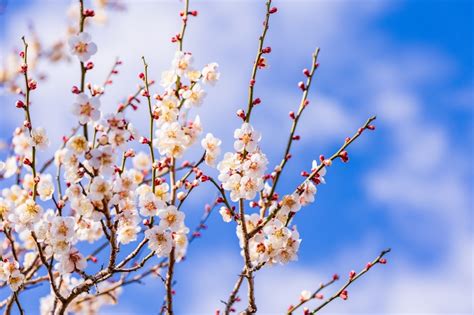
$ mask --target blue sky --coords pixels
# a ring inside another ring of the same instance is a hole
[[[472,312],[473,285],[472,166],[473,45],[473,1],[326,1],[274,1],[280,11],[272,18],[268,44],[274,49],[269,58],[270,68],[260,73],[256,94],[264,101],[254,114],[254,126],[263,132],[262,147],[274,166],[279,160],[290,124],[286,113],[296,109],[300,95],[296,83],[302,79],[301,69],[308,66],[314,47],[321,46],[320,67],[310,96],[311,104],[299,127],[302,140],[294,148],[294,157],[285,172],[286,177],[280,188],[281,193],[289,192],[300,180],[299,171],[310,168],[311,160],[322,154],[329,155],[372,114],[378,114],[376,133],[367,133],[349,150],[350,164],[335,163],[328,171],[327,184],[319,188],[315,203],[302,211],[295,220],[303,239],[298,262],[261,271],[257,276],[257,299],[262,313],[277,314],[296,301],[301,290],[313,288],[336,272],[344,275],[352,269],[361,268],[383,248],[392,246],[388,264],[373,271],[349,290],[350,299],[328,306],[326,313],[421,313],[466,314]],[[234,112],[245,105],[247,84],[260,30],[263,8],[261,1],[191,1],[191,7],[199,10],[199,17],[191,21],[185,49],[192,51],[198,65],[217,60],[221,67],[222,81],[214,88],[210,89],[205,104],[199,111],[206,132],[218,133],[228,151],[232,145],[232,130],[238,126]],[[121,73],[104,99],[105,108],[112,110],[120,99],[134,90],[141,67],[140,56],[146,55],[154,78],[167,67],[173,54],[173,47],[168,40],[178,30],[179,22],[175,14],[180,8],[180,1],[132,1],[126,12],[112,13],[107,25],[90,29],[100,49],[91,81],[101,82],[118,52],[124,63]],[[241,265],[234,227],[214,215],[204,236],[189,248],[188,260],[177,267],[177,293],[178,313],[209,314],[219,306],[219,300],[227,296]],[[28,21],[33,21],[42,39],[50,43],[65,24],[64,14],[68,1],[10,1],[1,19],[1,56],[19,45]],[[76,66],[65,64],[42,67],[52,73],[35,95],[37,105],[32,117],[49,128],[49,134],[64,133],[72,120],[70,88],[78,78]],[[147,286],[130,286],[123,293],[123,306],[107,309],[112,314],[147,314],[161,305],[162,284],[153,278]],[[14,109],[14,98],[5,95],[1,97],[0,136],[5,139],[22,119]],[[194,226],[201,214],[203,200],[213,199],[213,190],[204,188],[191,199],[187,210],[188,226]],[[142,110],[133,115],[138,127],[147,118]],[[24,297],[34,306],[35,293],[26,293]],[[191,151],[190,158],[198,156],[198,151]]]

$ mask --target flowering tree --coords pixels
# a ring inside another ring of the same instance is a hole
[[[210,63],[199,69],[194,66],[192,54],[184,49],[185,34],[190,19],[197,16],[197,12],[190,9],[188,0],[184,0],[181,31],[171,39],[177,48],[169,70],[162,73],[160,83],[162,90],[154,95],[155,81],[150,78],[146,58],[142,57],[144,71],[137,76],[140,83],[138,91],[112,113],[100,112],[101,98],[121,63],[117,60],[103,85],[86,84],[87,74],[95,68],[92,59],[98,48],[85,28],[89,19],[95,16],[95,10],[84,8],[83,0],[77,7],[78,24],[73,28],[67,42],[70,52],[80,66],[80,82],[71,89],[77,98],[71,108],[78,122],[50,160],[39,166],[37,156],[50,146],[47,131],[31,116],[30,109],[38,84],[32,72],[29,42],[23,37],[24,48],[19,54],[21,63],[9,82],[20,96],[15,106],[26,114],[23,124],[15,130],[12,140],[12,155],[0,164],[0,176],[5,179],[16,176],[15,184],[3,189],[0,199],[0,221],[4,238],[0,266],[0,286],[11,290],[11,295],[0,304],[8,315],[15,304],[22,315],[21,292],[47,281],[52,291],[40,300],[40,314],[97,313],[102,305],[117,303],[123,288],[153,274],[164,283],[166,294],[160,312],[173,315],[174,275],[186,254],[187,247],[195,240],[214,209],[218,208],[224,222],[235,224],[243,259],[242,268],[219,313],[235,312],[242,285],[247,283],[247,303],[242,312],[249,315],[257,312],[254,283],[256,273],[262,268],[276,264],[285,264],[296,260],[301,238],[292,220],[302,207],[314,202],[316,192],[334,161],[348,162],[347,147],[367,130],[374,130],[374,117],[369,118],[353,136],[345,139],[339,150],[329,157],[319,156],[319,162],[314,160],[310,171],[302,173],[304,180],[290,193],[281,196],[276,192],[285,167],[290,158],[293,142],[299,140],[296,130],[300,117],[309,104],[308,95],[318,64],[318,48],[312,56],[311,67],[302,71],[307,81],[298,83],[302,93],[298,109],[289,113],[292,124],[285,151],[279,164],[268,173],[269,161],[258,145],[262,135],[251,124],[252,112],[261,101],[253,96],[258,72],[268,66],[265,55],[272,52],[265,42],[271,16],[278,12],[270,0],[266,1],[264,22],[249,82],[247,108],[236,112],[241,124],[234,132],[234,150],[219,157],[221,140],[210,133],[203,137],[199,116],[190,117],[193,110],[202,104],[206,94],[204,87],[216,85],[220,75],[217,63]],[[206,210],[200,224],[192,232],[186,225],[185,205],[189,195],[205,183],[211,184],[219,195]],[[386,250],[359,272],[351,271],[347,282],[314,310],[305,309],[304,314],[315,313],[337,298],[348,299],[347,287],[377,264],[387,263],[383,256],[390,251]],[[139,96],[145,101],[146,109],[143,114],[149,116],[149,133],[141,136],[126,116],[128,110],[138,110]],[[290,315],[312,299],[323,299],[322,290],[340,278],[335,274],[331,280],[312,291],[302,291],[300,300],[286,310]],[[189,147],[200,142],[203,152],[198,162],[181,161]],[[219,175],[215,179],[205,171],[207,167],[217,168]],[[139,141],[143,151],[131,149]],[[24,84],[13,84],[19,75]],[[98,262],[98,255],[103,255],[104,261]],[[55,165],[54,175],[48,170]]]

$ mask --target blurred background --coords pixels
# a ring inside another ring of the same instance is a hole
[[[311,161],[321,154],[329,156],[371,115],[376,114],[376,132],[364,134],[349,150],[350,163],[333,163],[326,177],[327,185],[320,185],[315,203],[303,209],[294,220],[302,236],[299,260],[288,265],[265,268],[256,275],[257,302],[260,314],[280,314],[297,301],[302,289],[312,290],[338,272],[344,279],[351,269],[360,270],[385,247],[391,247],[387,265],[377,267],[349,288],[349,299],[336,301],[324,309],[327,314],[473,314],[473,100],[473,1],[404,1],[346,0],[290,1],[274,0],[279,10],[271,19],[267,43],[273,50],[268,57],[269,69],[259,72],[255,95],[263,100],[253,114],[253,125],[263,133],[262,148],[274,166],[281,160],[290,126],[288,111],[297,109],[300,97],[297,82],[303,80],[302,69],[310,66],[312,51],[321,46],[320,64],[310,96],[311,103],[296,132],[303,138],[293,147],[293,158],[288,165],[278,192],[289,193],[301,181],[300,172],[311,168]],[[191,9],[199,11],[199,17],[190,19],[184,47],[193,53],[198,67],[214,61],[220,64],[221,80],[214,88],[210,88],[204,104],[198,111],[206,131],[223,139],[223,153],[232,149],[233,131],[240,123],[235,115],[236,110],[246,106],[247,86],[264,15],[264,1],[213,1],[191,0]],[[124,62],[102,100],[103,110],[113,111],[119,102],[136,90],[138,73],[142,71],[141,55],[147,56],[151,78],[159,79],[161,72],[169,67],[175,48],[169,39],[179,31],[182,1],[118,1],[115,7],[102,13],[88,29],[100,49],[92,59],[96,66],[86,80],[101,85],[117,56]],[[212,314],[228,296],[242,264],[234,224],[224,224],[217,211],[211,217],[202,237],[190,246],[186,260],[176,267],[176,314]],[[31,27],[45,46],[50,46],[67,33],[69,0],[0,0],[0,63],[5,66],[8,54],[22,48],[20,38],[31,33]],[[54,149],[73,124],[71,87],[79,82],[78,60],[37,64],[38,73],[48,74],[33,95],[33,121],[47,128]],[[161,306],[164,290],[160,279],[149,279],[142,284],[131,285],[124,290],[119,306],[103,309],[104,314],[156,314]],[[7,142],[14,128],[22,122],[21,113],[13,106],[16,99],[2,85],[0,104],[0,138]],[[188,227],[198,224],[204,205],[215,197],[211,188],[202,186],[185,208]],[[44,284],[32,292],[21,293],[28,314],[36,314],[38,299],[50,291]],[[130,116],[139,130],[149,117],[143,107]],[[186,158],[193,161],[199,157],[199,150],[191,150]],[[2,150],[0,160],[9,152]]]

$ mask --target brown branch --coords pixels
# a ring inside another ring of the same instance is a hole
[[[293,121],[290,132],[285,151],[282,159],[276,171],[276,173],[271,190],[267,197],[270,201],[275,191],[283,170],[286,164],[290,158],[290,151],[292,144],[294,140],[294,136],[298,122],[304,110],[308,104],[307,100],[313,77],[316,70],[318,66],[317,62],[320,49],[318,47],[312,57],[312,62],[311,69],[307,75],[307,79],[301,99],[299,107],[297,112],[294,116]],[[262,219],[268,205],[268,201],[263,208],[262,213]]]
[[[269,18],[272,13],[270,13],[272,0],[268,0],[266,3],[266,13],[265,18],[263,24],[263,28],[262,33],[259,38],[258,48],[255,60],[253,66],[248,91],[248,104],[247,111],[245,114],[245,121],[249,123],[252,110],[254,106],[253,101],[254,88],[259,62],[263,54],[263,48],[264,42],[267,32],[269,25]]]
[[[298,304],[294,306],[290,306],[288,310],[287,315],[290,315],[300,307],[306,303],[316,298],[321,298],[322,300],[322,297],[318,297],[318,295],[322,290],[331,285],[336,281],[340,278],[339,277],[335,275],[331,280],[326,283],[321,283],[317,290],[314,291],[310,297],[311,298],[305,299],[301,299],[299,303]]]
[[[232,307],[235,302],[239,300],[238,299],[237,295],[239,291],[245,276],[245,267],[244,269],[238,278],[231,293],[228,298],[227,302],[225,302],[226,307],[224,313],[226,315],[228,315],[235,310]]]
[[[319,306],[312,311],[311,314],[315,314],[316,313],[327,305],[335,299],[341,296],[342,293],[345,292],[346,288],[348,287],[355,281],[366,273],[375,265],[379,263],[385,264],[383,263],[387,262],[381,258],[391,251],[390,247],[387,249],[382,251],[377,258],[376,258],[371,262],[367,264],[367,266],[358,273],[351,277],[349,279],[338,291]],[[346,299],[347,297],[347,292],[346,294]]]
[[[344,142],[344,144],[340,147],[338,151],[331,156],[328,160],[332,161],[339,157],[341,152],[360,136],[364,130],[368,128],[371,122],[376,119],[376,115],[367,120],[365,124],[350,138]],[[251,238],[261,231],[266,224],[267,224],[277,215],[281,208],[281,206],[279,206],[273,210],[260,225],[253,229],[255,230],[250,231],[248,237]],[[300,193],[303,186],[317,175],[321,171],[323,167],[325,167],[324,163],[321,163],[316,169],[312,171],[310,175],[297,187],[294,193]]]

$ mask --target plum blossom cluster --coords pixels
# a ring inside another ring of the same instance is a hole
[[[335,160],[348,161],[347,147],[366,130],[374,130],[373,116],[329,158],[322,156],[306,171],[302,171],[302,181],[293,191],[281,195],[276,191],[285,167],[291,157],[292,144],[301,138],[295,134],[298,120],[309,103],[308,94],[316,68],[319,49],[314,53],[310,70],[302,70],[307,81],[296,84],[302,91],[302,98],[297,112],[289,112],[292,126],[284,155],[279,164],[269,170],[269,160],[260,145],[262,136],[251,122],[252,111],[263,101],[254,95],[258,71],[267,69],[271,47],[263,47],[271,16],[277,12],[271,0],[267,0],[262,33],[250,80],[247,110],[238,110],[239,123],[233,134],[233,150],[221,156],[222,141],[211,133],[202,134],[205,129],[196,113],[204,102],[207,88],[216,84],[220,78],[219,65],[214,62],[201,66],[195,65],[193,54],[183,49],[184,35],[190,19],[199,13],[189,9],[189,0],[184,0],[184,9],[180,14],[182,25],[180,33],[171,38],[178,47],[172,58],[170,67],[162,73],[158,85],[151,77],[146,59],[142,57],[144,69],[138,76],[138,90],[119,104],[115,112],[106,113],[101,106],[121,63],[117,58],[103,85],[87,82],[87,75],[96,68],[93,59],[99,48],[85,29],[96,15],[96,11],[84,7],[84,0],[78,0],[74,19],[77,23],[68,38],[68,57],[80,65],[80,82],[71,88],[74,100],[70,105],[74,123],[70,134],[63,136],[60,148],[52,148],[46,128],[37,126],[32,99],[38,86],[30,66],[29,43],[23,38],[24,48],[18,55],[21,61],[16,74],[24,79],[15,107],[24,113],[26,119],[13,131],[10,154],[0,164],[0,180],[5,181],[0,198],[0,228],[2,235],[0,250],[0,287],[10,287],[10,295],[0,303],[8,315],[15,304],[22,315],[21,292],[43,283],[48,283],[49,293],[40,299],[39,314],[98,314],[102,306],[116,304],[124,287],[153,274],[164,283],[165,294],[160,313],[173,314],[177,264],[185,261],[188,247],[201,233],[214,208],[218,208],[224,222],[235,224],[243,259],[243,269],[225,304],[224,314],[232,313],[245,278],[248,290],[248,304],[243,314],[256,314],[254,273],[265,266],[284,264],[297,260],[302,239],[293,220],[302,207],[314,202],[318,186],[324,183],[327,170]],[[187,198],[204,183],[212,185],[218,196],[211,198],[213,206],[206,206],[204,216],[194,230],[189,229],[187,221],[193,207]],[[149,122],[143,126],[135,126],[127,115],[130,110],[139,111]],[[193,145],[201,152],[201,157],[185,160]],[[317,295],[305,291],[302,295],[302,302],[289,313]],[[371,267],[367,267],[360,274],[351,276],[351,283]],[[347,291],[343,288],[339,297],[347,300]]]

